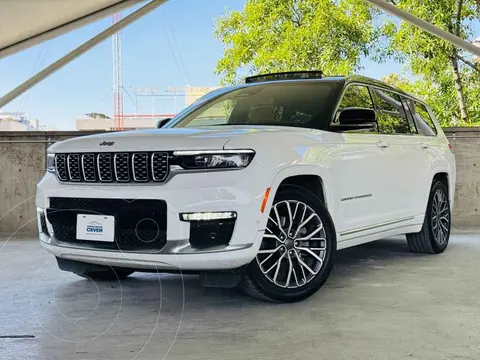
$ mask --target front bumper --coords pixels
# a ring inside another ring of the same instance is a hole
[[[234,269],[246,264],[255,258],[263,236],[266,217],[260,210],[266,188],[270,185],[270,180],[259,165],[253,163],[245,169],[237,171],[227,171],[204,173],[191,173],[176,175],[164,184],[68,184],[60,183],[53,174],[48,174],[38,183],[36,201],[41,244],[48,251],[60,258],[96,264],[139,269],[161,269],[207,270]],[[143,199],[162,200],[166,202],[166,245],[159,251],[153,252],[141,251],[127,251],[99,249],[94,246],[65,243],[55,235],[52,225],[45,216],[45,225],[48,233],[43,232],[41,215],[50,207],[50,197],[69,198],[127,199]],[[210,247],[200,249],[190,246],[190,223],[180,220],[180,213],[203,212],[216,212],[219,211],[233,211],[238,214],[231,238],[227,245]]]

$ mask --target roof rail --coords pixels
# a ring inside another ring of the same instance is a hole
[[[282,72],[266,74],[254,75],[255,76],[246,77],[245,82],[246,83],[264,82],[269,81],[285,80],[306,79],[322,78],[326,75],[321,71],[292,71],[290,72]]]

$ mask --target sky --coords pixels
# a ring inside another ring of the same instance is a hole
[[[213,25],[216,18],[224,14],[227,9],[242,10],[246,0],[171,0],[163,6],[122,30],[123,85],[128,94],[124,93],[124,113],[135,113],[133,87],[153,87],[163,90],[173,87],[196,86],[205,87],[218,85],[220,80],[212,71],[223,53],[223,44],[213,37]],[[44,124],[49,124],[60,130],[73,129],[75,118],[91,112],[98,112],[113,116],[113,97],[112,90],[113,78],[112,41],[108,39],[55,73],[14,101],[4,107],[2,111],[24,111]],[[98,22],[14,55],[0,60],[0,94],[6,93],[39,71],[111,25],[111,17]],[[166,97],[153,103],[149,97],[138,97],[138,113],[171,113],[174,109],[173,97]],[[362,75],[380,78],[393,72],[402,72],[401,66],[393,63],[376,64],[366,61]],[[123,17],[137,8],[122,12]],[[178,98],[179,110],[184,100]]]

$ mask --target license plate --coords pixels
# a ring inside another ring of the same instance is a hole
[[[77,214],[76,238],[80,240],[100,241],[107,242],[113,242],[114,240],[115,219],[114,216],[99,215],[95,215]]]

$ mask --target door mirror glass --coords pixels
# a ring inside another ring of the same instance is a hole
[[[339,111],[336,123],[332,124],[334,128],[338,128],[340,131],[355,130],[375,129],[377,124],[376,123],[376,117],[374,109],[350,107]]]
[[[157,129],[160,129],[161,128],[171,120],[171,118],[165,118],[167,119],[162,119],[157,121],[156,126]]]

